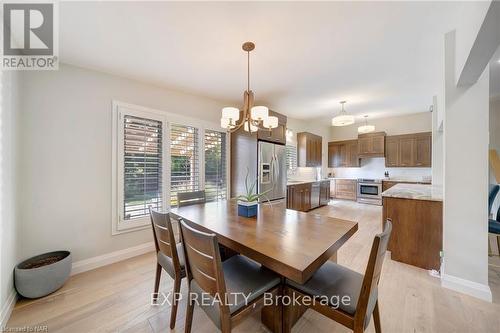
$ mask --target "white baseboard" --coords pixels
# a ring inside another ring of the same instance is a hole
[[[17,293],[13,287],[4,305],[2,306],[0,316],[0,330],[8,325],[7,324],[7,323],[11,315],[13,309],[15,305],[17,298]]]
[[[450,275],[446,274],[442,274],[441,281],[441,285],[446,288],[460,292],[492,303],[492,294],[489,286],[460,278]]]
[[[155,250],[154,242],[148,242],[140,245],[125,249],[109,253],[102,255],[79,261],[73,263],[72,268],[71,275],[73,275],[84,272],[121,261],[127,259],[150,252]]]

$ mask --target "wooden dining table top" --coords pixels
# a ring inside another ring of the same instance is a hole
[[[315,271],[329,259],[358,229],[358,224],[353,221],[344,220],[317,214],[312,212],[308,213],[287,209],[283,203],[267,204],[259,204],[257,217],[249,218],[238,216],[238,209],[235,201],[218,201],[201,204],[186,206],[172,209],[171,214],[178,218],[187,220],[198,225],[201,231],[216,233],[219,243],[258,262],[281,275],[298,283],[303,283],[309,279]]]

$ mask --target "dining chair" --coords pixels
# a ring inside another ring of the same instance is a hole
[[[182,243],[176,243],[169,213],[162,213],[156,211],[149,207],[155,246],[157,254],[157,263],[154,290],[154,299],[157,300],[162,269],[166,271],[174,280],[174,285],[172,297],[170,323],[170,328],[173,329],[175,325],[178,302],[177,296],[180,291],[181,282],[182,278],[186,277],[185,262],[184,252],[182,247]]]
[[[273,272],[241,255],[234,256],[222,263],[220,258],[217,235],[201,231],[192,223],[180,219],[181,233],[185,253],[187,277],[189,287],[188,306],[186,314],[185,333],[191,332],[194,307],[197,303],[218,328],[224,333],[229,332],[245,317],[263,304],[264,294],[268,292],[275,297],[281,294],[281,278]],[[282,313],[280,306],[275,306],[275,316],[281,324]],[[247,295],[247,299],[242,295]]]
[[[206,202],[206,198],[204,189],[199,191],[185,192],[181,192],[177,193],[177,199],[178,207],[180,207],[197,204],[204,203]]]
[[[392,228],[391,222],[388,218],[384,224],[383,232],[375,236],[366,270],[364,275],[342,266],[329,261],[319,268],[305,284],[299,284],[287,279],[284,295],[290,298],[296,297],[304,306],[309,307],[327,317],[336,321],[357,333],[362,332],[367,328],[372,314],[373,314],[376,333],[381,333],[381,327],[378,300],[378,284],[385,255]],[[290,332],[293,324],[292,311],[291,306],[284,306],[284,332]],[[349,296],[350,302],[341,302],[344,296]],[[332,304],[331,300],[340,300],[338,307]],[[309,302],[309,300],[323,300],[319,302]],[[307,298],[308,304],[303,303]]]

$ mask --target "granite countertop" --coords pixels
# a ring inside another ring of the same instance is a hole
[[[356,180],[356,182],[358,178],[346,177],[331,177],[327,179],[336,180]]]
[[[406,182],[422,184],[431,184],[431,180],[427,179],[423,179],[422,177],[418,178],[414,177],[408,177],[400,176],[398,177],[394,177],[384,178],[383,181],[400,182]]]
[[[441,186],[432,185],[424,184],[405,184],[401,183],[396,185],[385,191],[382,194],[383,197],[399,198],[408,199],[420,200],[433,201],[443,201],[443,190]]]
[[[310,183],[314,183],[323,181],[327,181],[331,180],[328,178],[323,178],[325,179],[317,180],[291,180],[287,181],[287,186],[294,185],[306,184]]]

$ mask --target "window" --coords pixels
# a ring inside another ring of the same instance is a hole
[[[124,189],[123,212],[124,220],[129,220],[149,215],[149,206],[161,211],[162,204],[162,122],[155,120],[137,117],[129,115],[125,115],[123,124],[124,136]]]
[[[172,124],[170,131],[171,176],[170,177],[171,181],[170,188],[170,202],[171,206],[177,206],[177,192],[185,192],[196,191],[200,189],[199,155],[198,128],[176,124]]]
[[[177,206],[177,193],[194,191],[205,189],[207,201],[227,199],[227,133],[215,130],[219,127],[215,123],[212,129],[197,120],[166,112],[121,102],[113,101],[112,174],[112,235],[150,227],[149,208],[166,212],[172,207]]]
[[[296,171],[297,165],[297,149],[298,148],[293,145],[287,144],[286,147],[286,168],[288,173],[292,173]]]
[[[145,227],[150,225],[149,210],[150,206],[158,210],[164,210],[166,206],[167,191],[165,181],[166,164],[165,155],[165,133],[166,125],[165,116],[161,112],[117,102],[113,102],[113,142],[112,147],[113,151],[112,166],[113,173],[112,182],[112,234],[116,234]]]
[[[210,130],[205,130],[204,147],[205,181],[205,185],[206,201],[212,201],[223,200],[227,198],[226,158],[226,134],[221,132]]]

